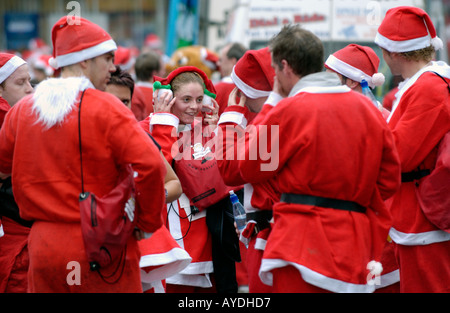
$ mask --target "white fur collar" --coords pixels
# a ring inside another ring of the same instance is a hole
[[[34,103],[32,109],[38,118],[37,123],[41,123],[48,129],[63,122],[65,117],[71,112],[74,106],[78,101],[79,92],[89,88],[95,88],[87,77],[70,77],[68,78],[51,78],[42,82],[37,86],[33,96],[33,101]]]

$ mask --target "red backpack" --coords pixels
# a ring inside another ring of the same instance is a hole
[[[197,142],[193,144],[195,141],[192,136],[192,141],[184,145],[184,148],[190,150],[182,152],[183,158],[174,159],[173,168],[179,179],[182,186],[183,191],[190,200],[192,205],[196,207],[201,211],[229,196],[229,191],[234,189],[226,185],[219,171],[217,161],[214,152],[205,143],[207,139],[212,139],[208,136],[203,138],[202,142]],[[202,127],[201,123],[195,123],[195,127]]]

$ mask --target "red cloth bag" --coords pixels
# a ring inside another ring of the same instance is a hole
[[[201,156],[202,152],[198,152],[198,148],[194,145],[191,149],[191,154],[192,158],[187,159],[183,158],[174,162],[174,169],[181,183],[183,191],[190,200],[192,205],[196,207],[201,211],[229,196],[229,191],[234,189],[226,185],[219,171],[217,163],[213,153],[210,151]]]
[[[423,178],[416,190],[417,197],[420,205],[425,215],[431,223],[440,229],[450,233],[450,131],[444,137],[441,142],[438,149],[437,160],[435,169],[427,176]]]
[[[121,172],[118,183],[115,188],[103,197],[99,197],[92,193],[86,192],[81,193],[79,202],[81,218],[81,224],[83,239],[88,260],[92,270],[96,270],[105,267],[119,259],[124,262],[126,253],[126,245],[128,240],[132,234],[135,227],[136,217],[131,222],[125,211],[125,206],[128,200],[134,201],[135,189],[133,171],[130,165],[127,165]]]
[[[129,219],[125,210],[128,201],[132,202],[133,210],[134,210],[135,189],[134,172],[130,164],[125,165],[120,168],[118,180],[116,186],[107,194],[101,198],[90,192],[86,192],[84,188],[83,172],[81,130],[81,106],[85,91],[83,91],[79,104],[78,119],[79,145],[81,176],[81,183],[82,191],[79,196],[79,201],[82,236],[88,260],[90,264],[90,269],[94,271],[97,270],[101,276],[100,269],[109,265],[119,259],[117,270],[121,264],[125,265],[126,253],[126,245],[135,228],[136,218]]]

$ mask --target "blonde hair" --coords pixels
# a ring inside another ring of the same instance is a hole
[[[435,56],[435,52],[436,52],[433,46],[431,46],[418,50],[411,51],[399,53],[401,55],[407,60],[410,61],[424,61],[428,62],[432,61]]]
[[[199,83],[204,89],[204,82],[202,78],[198,73],[192,72],[185,72],[181,73],[172,80],[171,83],[172,90],[174,94],[184,85],[190,83]]]

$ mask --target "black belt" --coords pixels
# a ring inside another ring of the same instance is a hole
[[[364,213],[366,212],[366,208],[362,206],[357,203],[350,201],[334,199],[315,196],[294,194],[283,193],[281,196],[281,202],[290,203],[310,205],[319,207],[330,208],[341,210],[351,211],[355,212]]]
[[[270,219],[271,221],[273,215],[271,210],[262,210],[260,211],[250,212],[246,214],[246,218],[247,222],[252,220],[256,222],[255,231],[257,233],[262,230],[268,228],[270,225]]]
[[[419,170],[403,173],[401,175],[401,181],[404,182],[413,182],[414,180],[418,180],[430,174],[431,172],[430,170],[426,169],[424,170]]]

